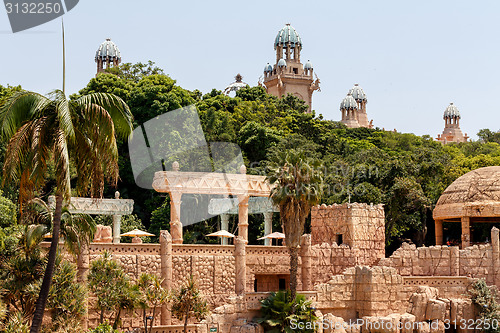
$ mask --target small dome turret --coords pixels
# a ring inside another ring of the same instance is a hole
[[[119,50],[115,43],[112,42],[111,39],[107,38],[99,47],[97,51],[96,52],[95,59],[96,63],[98,60],[107,61],[116,61],[121,62],[121,55]]]
[[[277,66],[280,67],[286,67],[287,65],[286,61],[284,61],[286,60],[282,58],[278,61]]]
[[[310,61],[309,59],[304,66],[304,69],[310,70],[308,69],[313,69],[313,65]]]
[[[290,24],[286,24],[278,33],[275,39],[274,47],[281,46],[285,46],[289,42],[291,47],[295,47],[297,44],[300,48],[302,45],[301,38],[297,32]]]
[[[361,87],[357,84],[355,84],[353,88],[349,90],[349,92],[353,97],[356,101],[361,102],[363,101],[367,102],[366,94],[365,93]]]
[[[273,70],[272,64],[271,66],[268,62],[264,69],[264,73],[272,72]]]
[[[225,94],[227,95],[232,92],[234,91],[235,92],[247,86],[248,84],[242,81],[243,77],[238,73],[235,77],[235,82],[231,83],[224,91]]]
[[[461,118],[460,113],[457,107],[452,103],[450,103],[450,105],[446,108],[444,112],[443,119],[450,118],[455,118],[453,117]]]
[[[350,92],[349,92],[347,96],[343,99],[340,105],[340,109],[341,111],[346,110],[357,110],[357,103]]]

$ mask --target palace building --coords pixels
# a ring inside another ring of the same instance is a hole
[[[264,69],[264,75],[263,82],[269,94],[279,97],[285,96],[291,94],[305,101],[309,107],[308,112],[311,112],[312,102],[312,95],[315,90],[320,90],[320,81],[317,77],[313,80],[313,64],[308,60],[304,66],[301,62],[302,41],[296,30],[290,24],[286,24],[278,33],[275,39],[274,46],[276,53],[276,63],[272,65],[268,63]]]

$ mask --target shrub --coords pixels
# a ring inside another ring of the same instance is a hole
[[[472,283],[471,287],[468,292],[469,295],[478,312],[483,324],[483,332],[488,333],[496,333],[500,332],[500,306],[497,301],[498,297],[498,292],[495,286],[488,287],[484,279],[479,279]]]
[[[318,318],[314,314],[315,309],[312,306],[310,301],[307,301],[304,295],[297,294],[294,301],[290,301],[291,298],[290,291],[281,291],[271,293],[270,296],[265,299],[261,300],[261,317],[256,321],[264,325],[265,331],[270,333],[287,332],[299,332],[291,327],[297,326],[294,328],[301,327],[300,332],[310,333],[315,332],[314,324]],[[313,329],[308,329],[312,325]]]
[[[132,284],[129,277],[125,273],[123,269],[117,262],[113,260],[109,252],[104,252],[101,257],[96,260],[92,261],[88,277],[88,286],[90,290],[97,298],[97,307],[99,311],[100,318],[99,323],[104,323],[105,313],[109,313],[109,317],[113,323],[113,328],[117,328],[120,322],[120,317],[122,309],[133,309],[139,296],[139,292],[138,287]]]
[[[207,303],[202,296],[192,276],[191,275],[186,284],[173,294],[172,301],[172,313],[174,317],[181,321],[184,321],[184,333],[187,333],[187,325],[190,317],[195,317],[199,321],[205,318],[209,311]]]
[[[96,328],[92,329],[89,330],[88,333],[119,333],[119,331],[115,329],[111,328],[113,327],[107,323],[103,323],[99,325]]]

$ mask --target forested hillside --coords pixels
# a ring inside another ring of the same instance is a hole
[[[237,92],[236,97],[228,97],[215,89],[204,95],[198,91],[189,91],[177,85],[175,81],[151,63],[145,64],[126,64],[111,69],[113,73],[103,73],[94,78],[80,91],[80,95],[96,92],[114,93],[126,101],[135,117],[135,127],[156,116],[181,107],[193,104],[197,106],[207,142],[221,141],[237,143],[241,148],[249,173],[260,174],[265,171],[266,162],[274,154],[285,149],[302,149],[306,154],[320,158],[324,164],[326,187],[323,202],[327,204],[348,202],[384,203],[386,214],[387,244],[393,248],[403,239],[410,238],[417,244],[424,244],[433,231],[432,210],[443,190],[458,177],[471,170],[481,167],[500,164],[500,137],[495,128],[479,132],[479,141],[444,146],[429,137],[366,128],[350,129],[336,121],[326,120],[319,114],[306,114],[304,102],[290,95],[282,99],[268,95],[262,87],[248,87]],[[138,226],[157,234],[169,225],[169,198],[150,190],[139,189],[135,184],[128,155],[128,148],[126,142],[119,142],[120,178],[118,188],[123,198],[131,198],[135,200],[134,216],[125,217],[125,227]],[[205,239],[203,235],[217,228],[218,220],[214,218],[185,228],[185,242],[217,241]],[[263,234],[263,218],[259,216],[250,216],[250,243],[257,243],[256,239]],[[9,200],[16,201],[16,191],[7,185],[3,193]],[[19,87],[0,87],[0,99]],[[50,182],[40,196],[45,197],[51,192]],[[115,189],[107,188],[106,197],[113,197]],[[6,143],[2,143],[0,154],[1,160]],[[231,224],[234,229],[235,223],[232,219]],[[276,216],[275,227],[279,224]]]

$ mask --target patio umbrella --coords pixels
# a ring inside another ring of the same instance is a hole
[[[258,240],[269,239],[285,239],[285,235],[282,233],[278,232],[274,232],[272,233],[260,238],[258,238]]]
[[[205,236],[211,237],[215,237],[230,238],[234,238],[235,236],[236,235],[232,234],[225,230],[221,230],[207,235]]]
[[[154,236],[156,235],[143,231],[142,231],[138,229],[134,229],[134,230],[128,232],[120,235],[121,236],[139,237],[148,236]]]
[[[133,237],[132,242],[133,243],[142,243],[142,241],[140,238],[140,237],[147,236],[155,236],[155,235],[138,229],[134,229],[134,230],[128,232],[120,235],[121,236],[126,236]]]
[[[226,245],[229,243],[225,240],[223,239],[228,238],[234,238],[235,236],[236,235],[232,234],[225,230],[221,230],[207,235],[205,236],[216,237],[220,237],[221,239],[221,243],[222,245]]]

